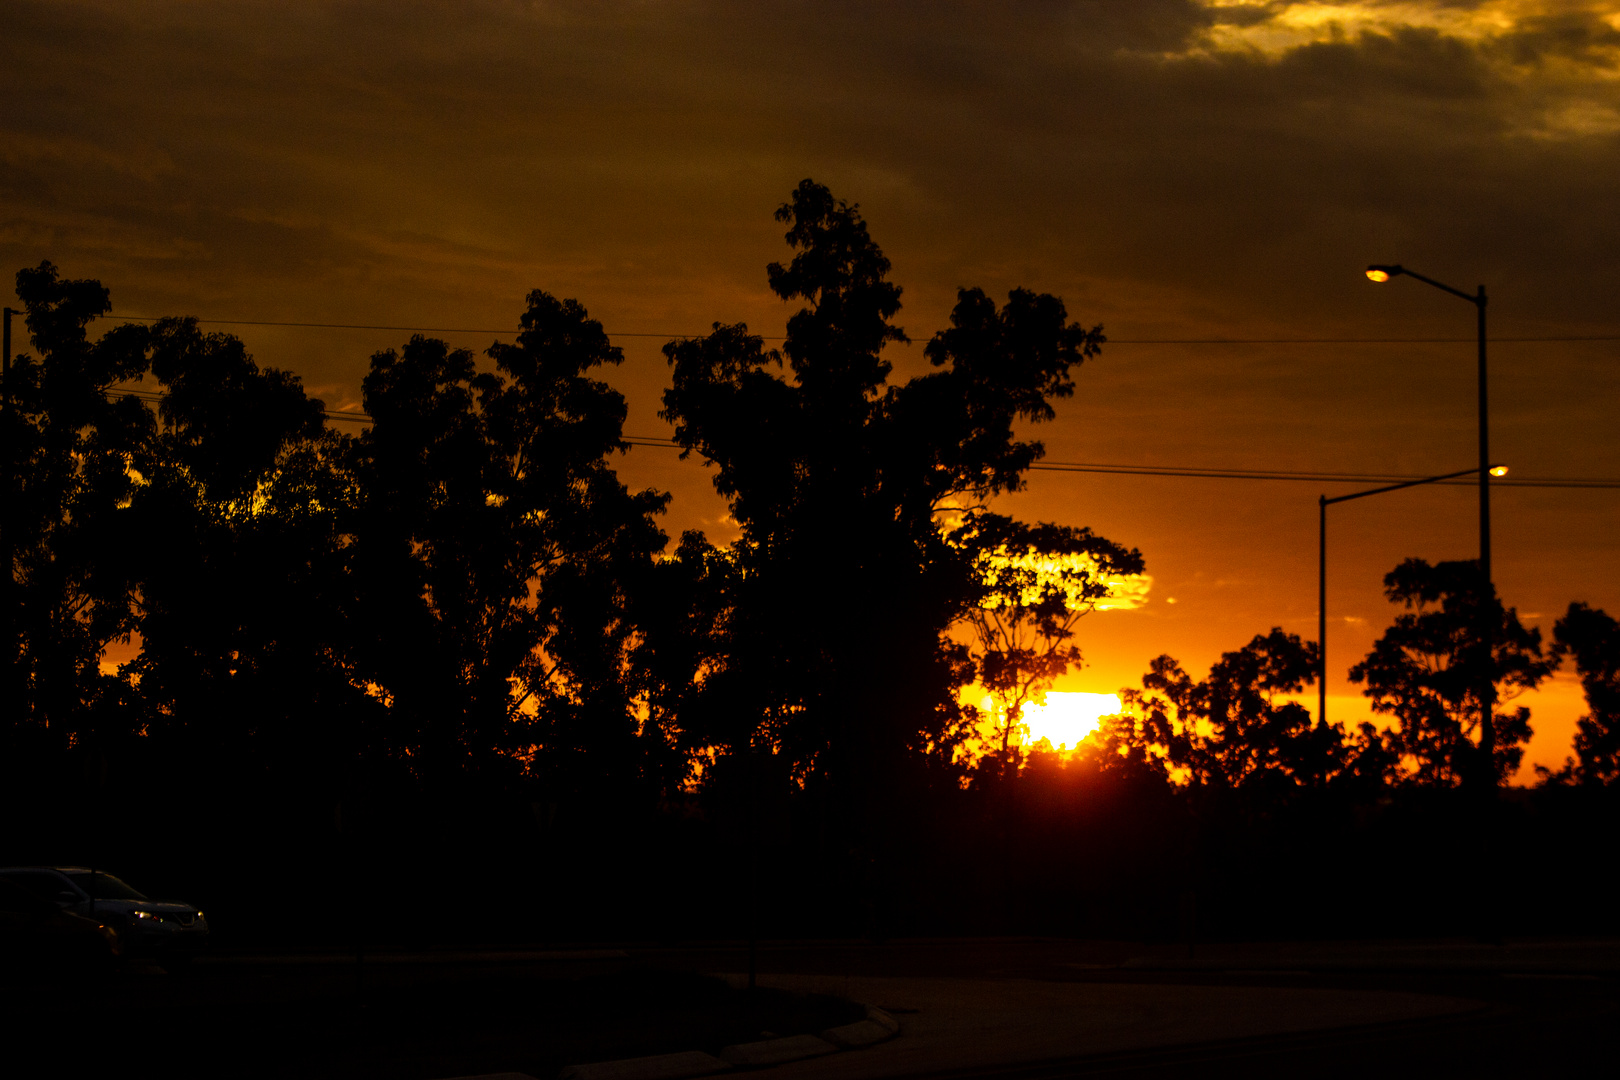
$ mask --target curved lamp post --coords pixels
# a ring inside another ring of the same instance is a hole
[[[1398,276],[1410,277],[1474,304],[1477,313],[1478,369],[1478,426],[1479,556],[1482,590],[1479,614],[1479,635],[1482,654],[1477,692],[1480,704],[1480,758],[1483,769],[1481,782],[1495,787],[1494,681],[1492,676],[1493,640],[1492,598],[1494,594],[1492,582],[1489,482],[1493,471],[1489,464],[1486,310],[1487,300],[1485,285],[1479,285],[1473,295],[1398,265],[1373,264],[1364,271],[1369,280],[1383,284]]]

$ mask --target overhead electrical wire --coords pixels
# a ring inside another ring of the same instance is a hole
[[[1031,471],[1071,472],[1204,479],[1225,479],[1368,484],[1401,482],[1427,478],[1413,475],[1348,473],[1288,470],[1262,470],[1168,466],[1143,466],[1112,463],[1041,461],[1030,465]],[[1492,486],[1620,489],[1620,479],[1594,478],[1492,478]],[[643,436],[627,436],[622,440],[633,445],[672,448],[681,447],[676,441]],[[1476,481],[1464,478],[1440,483],[1471,487]]]
[[[1168,466],[1145,466],[1110,463],[1043,461],[1030,465],[1031,471],[1039,471],[1189,478],[1368,484],[1395,483],[1425,478],[1401,474],[1344,473],[1291,470],[1262,470]],[[1491,481],[1497,487],[1620,489],[1620,478],[1502,478]],[[674,440],[650,436],[626,435],[620,440],[630,446],[676,449],[683,448]],[[126,388],[112,388],[107,391],[108,396],[127,396],[153,403],[163,400],[159,392]],[[330,419],[371,423],[373,417],[359,410],[323,410],[323,415]],[[1440,482],[1446,486],[1472,486],[1476,481],[1467,478]]]
[[[1149,467],[1096,463],[1038,462],[1030,466],[1032,471],[1039,471],[1195,478],[1368,484],[1405,482],[1426,479],[1426,477],[1391,474],[1348,474],[1255,470],[1226,470],[1168,467]],[[1491,487],[1620,489],[1620,478],[1492,478]],[[1455,480],[1435,482],[1435,486],[1477,486],[1477,480],[1460,478]]]
[[[1477,340],[1473,337],[1393,337],[1375,338],[1322,337],[1318,338],[1138,338],[1107,339],[1108,345],[1242,345],[1265,344],[1420,344],[1471,343]],[[515,336],[522,331],[512,328],[432,327],[393,325],[235,319],[199,319],[194,320],[200,324],[243,326],[366,330],[424,333],[470,333]],[[1553,336],[1494,336],[1491,340],[1495,343],[1619,342],[1620,335],[1557,335]],[[608,331],[608,337],[655,338],[669,340],[700,338],[707,335],[652,332]],[[111,313],[104,317],[139,322],[156,322],[160,318]],[[786,335],[753,335],[766,340],[786,340]]]

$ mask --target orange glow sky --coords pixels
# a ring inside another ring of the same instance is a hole
[[[1619,336],[1620,7],[1550,0],[1299,2],[1148,0],[1021,4],[552,3],[17,2],[0,9],[6,111],[0,118],[0,262],[11,270],[50,257],[69,275],[102,278],[123,313],[445,327],[509,327],[531,287],[579,298],[613,333],[700,334],[716,319],[779,334],[790,311],[766,290],[763,265],[785,253],[771,210],[806,176],[859,203],[907,292],[899,321],[917,343],[891,349],[898,379],[923,370],[922,345],[943,322],[959,285],[1050,290],[1115,339],[1468,337],[1473,309],[1410,280],[1375,287],[1360,274],[1367,262],[1401,262],[1464,288],[1487,283],[1496,337]],[[1078,392],[1043,433],[1052,460],[1431,474],[1469,467],[1476,453],[1470,344],[1118,345],[1078,374]],[[1155,586],[1144,608],[1088,615],[1079,634],[1091,664],[1058,689],[1112,693],[1168,651],[1194,672],[1273,625],[1315,635],[1316,505],[1320,485],[1038,473],[998,510],[1093,528],[1143,551]],[[1500,343],[1493,346],[1493,445],[1517,476],[1620,477],[1620,342]],[[1466,488],[1424,488],[1330,509],[1330,709],[1347,721],[1366,712],[1344,674],[1391,617],[1379,580],[1401,558],[1475,555],[1474,495]],[[1500,489],[1495,500],[1497,582],[1508,603],[1545,630],[1572,599],[1620,612],[1620,491]],[[403,340],[399,332],[236,327],[261,363],[292,368],[332,407],[354,407],[369,353]],[[620,467],[627,481],[675,492],[665,529],[730,534],[703,469],[662,449],[636,448]],[[628,360],[609,377],[630,398],[629,434],[667,435],[655,412],[667,377],[658,337],[618,337]],[[1554,764],[1566,753],[1580,692],[1567,672],[1534,698],[1533,760]],[[443,335],[482,348],[490,333]]]

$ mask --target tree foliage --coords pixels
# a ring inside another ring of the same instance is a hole
[[[663,727],[649,724],[630,658],[639,641],[631,611],[665,539],[653,521],[667,497],[625,489],[607,461],[623,444],[624,399],[590,373],[621,356],[577,302],[531,293],[516,343],[491,346],[492,370],[479,370],[472,354],[423,337],[376,356],[362,389],[374,422],[359,439],[326,430],[321,402],[308,398],[295,375],[257,365],[239,340],[182,318],[114,328],[93,342],[86,328],[111,305],[100,283],[63,280],[48,263],[18,275],[36,356],[16,357],[1,425],[10,463],[0,536],[12,566],[7,612],[10,739],[32,732],[59,747],[82,744],[100,725],[113,741],[145,738],[175,762],[231,762],[332,789],[356,761],[391,762],[430,786],[473,774],[530,778],[557,789],[665,790],[685,776]],[[121,638],[139,643],[138,654],[115,674],[100,670],[107,645]],[[122,390],[148,377],[158,384],[156,407]]]
[[[969,555],[982,591],[965,620],[973,630],[977,681],[996,703],[990,738],[1002,755],[1009,754],[1021,724],[1024,706],[1040,702],[1056,680],[1083,661],[1080,649],[1072,643],[1077,619],[1101,606],[1130,607],[1141,601],[1143,561],[1140,551],[1126,549],[1086,529],[1043,523],[1032,526],[995,513],[973,513],[951,537],[952,543]]]
[[[1513,608],[1504,608],[1496,596],[1483,597],[1477,562],[1459,561],[1431,565],[1422,559],[1408,559],[1385,576],[1386,597],[1407,609],[1376,643],[1372,652],[1349,672],[1352,682],[1363,683],[1376,711],[1394,717],[1398,723],[1387,735],[1388,743],[1415,784],[1450,787],[1463,781],[1478,761],[1480,667],[1484,651],[1480,636],[1482,604],[1491,629],[1490,661],[1495,703],[1503,702],[1540,684],[1552,671],[1557,659],[1545,656],[1539,630],[1524,627]],[[1531,733],[1529,708],[1521,706],[1510,712],[1493,709],[1496,745],[1492,782],[1499,783],[1517,770]]]
[[[894,790],[890,781],[925,761],[946,765],[967,727],[957,690],[973,675],[971,657],[946,632],[974,608],[980,593],[970,555],[948,541],[941,511],[1019,487],[1021,472],[1043,452],[1039,443],[1017,439],[1014,424],[1050,419],[1053,400],[1073,394],[1072,369],[1096,353],[1103,335],[1070,323],[1060,300],[1016,290],[1000,309],[978,290],[962,290],[949,329],[936,335],[924,351],[937,372],[891,386],[884,346],[907,339],[893,320],[900,308],[901,288],[887,280],[889,265],[854,206],[807,180],[777,212],[794,258],[767,268],[770,287],[785,301],[801,301],[779,354],[738,324],[665,346],[673,377],[663,410],[686,454],[696,453],[714,468],[714,486],[728,501],[742,537],[729,549],[735,573],[723,620],[728,632],[723,661],[711,666],[686,721],[692,738],[728,752],[759,750],[786,758],[794,775],[847,812],[863,813]]]
[[[7,732],[34,728],[71,743],[99,715],[178,760],[234,760],[330,787],[352,760],[396,768],[429,787],[472,776],[559,792],[671,792],[714,753],[767,752],[796,783],[842,813],[888,796],[891,778],[949,769],[971,718],[958,693],[974,677],[1048,679],[1053,661],[1072,662],[1071,616],[1096,604],[1106,576],[1140,570],[1140,557],[1081,530],[1023,526],[984,512],[950,538],[963,509],[1017,488],[1043,446],[1021,434],[1075,392],[1073,369],[1099,352],[1102,332],[1072,323],[1058,298],[1014,289],[1003,306],[964,288],[947,327],[926,344],[931,373],[894,386],[884,347],[908,340],[896,321],[902,293],[856,207],[807,180],[778,212],[793,258],[766,268],[772,290],[797,307],[780,353],[736,325],[666,347],[673,374],[664,407],[685,450],[709,461],[743,536],[724,550],[691,533],[668,559],[655,520],[667,497],[625,489],[609,464],[623,443],[624,399],[596,376],[623,357],[578,302],[531,293],[517,340],[476,355],[422,335],[374,356],[362,390],[371,425],[356,437],[332,431],[293,374],[258,365],[239,339],[179,318],[87,335],[111,302],[100,283],[62,280],[49,263],[18,276],[36,356],[17,358],[2,426],[11,468],[0,536],[12,563],[8,674],[21,708]],[[1043,662],[1022,642],[975,656],[950,633],[986,599],[981,553],[1011,543],[1049,546],[1083,584],[1059,600],[1006,593],[1004,606],[1052,647]],[[140,648],[116,675],[100,671],[107,644],[124,637]],[[156,383],[156,409],[119,391],[149,379]]]
[[[1340,725],[1313,721],[1308,708],[1284,697],[1314,683],[1320,658],[1317,645],[1275,627],[1268,635],[1258,635],[1242,648],[1223,654],[1204,680],[1194,681],[1171,656],[1158,656],[1142,681],[1142,689],[1122,691],[1125,713],[1104,722],[1095,741],[1106,759],[1142,763],[1167,777],[1202,790],[1239,792],[1260,797],[1283,796],[1298,789],[1322,789],[1332,785],[1378,785],[1389,765],[1375,730],[1367,724],[1351,735]]]
[[[345,519],[356,494],[347,459],[348,440],[325,430],[322,402],[308,398],[295,375],[258,365],[235,336],[202,333],[194,319],[164,319],[150,328],[148,373],[162,386],[157,428],[135,459],[136,484],[123,543],[137,585],[140,651],[121,671],[139,690],[145,732],[170,756],[198,764],[231,761],[243,772],[260,767],[304,781],[330,772],[335,761],[360,749],[351,730],[366,702],[355,682],[350,644],[359,617],[347,573]]]
[[[34,354],[12,357],[2,423],[5,460],[0,559],[9,566],[5,601],[3,694],[12,722],[8,734],[40,736],[46,745],[62,748],[82,738],[99,708],[116,708],[123,689],[98,669],[102,653],[111,642],[127,638],[137,626],[131,565],[122,542],[137,481],[130,465],[152,437],[153,419],[146,408],[133,400],[108,400],[106,389],[145,370],[148,333],[144,327],[123,326],[92,342],[85,329],[111,307],[108,290],[95,281],[63,279],[49,261],[17,274],[17,288]]]
[[[652,520],[668,500],[656,492],[630,493],[606,460],[622,449],[623,397],[591,374],[623,357],[581,305],[537,290],[530,294],[516,343],[489,348],[495,371],[478,371],[471,352],[416,336],[402,350],[378,353],[364,384],[364,402],[374,421],[356,450],[364,497],[354,525],[359,596],[375,616],[376,635],[358,644],[361,670],[374,693],[386,700],[414,772],[438,779],[473,772],[518,773],[526,761],[552,785],[574,791],[605,770],[616,783],[627,779],[615,763],[644,761],[637,744],[660,737],[640,724],[626,665],[633,642],[630,593],[666,540]]]
[[[1567,759],[1564,767],[1556,772],[1540,769],[1544,777],[1556,782],[1606,786],[1620,780],[1620,623],[1601,609],[1592,608],[1583,603],[1572,603],[1554,627],[1554,654],[1559,658],[1574,657],[1589,712],[1577,720],[1573,759]]]

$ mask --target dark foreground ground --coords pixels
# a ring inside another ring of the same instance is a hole
[[[1033,1079],[1076,1076],[1297,1078],[1304,1077],[1440,1076],[1511,1077],[1608,1075],[1620,1068],[1620,942],[1518,942],[1497,946],[1467,942],[1223,945],[1197,947],[1044,940],[984,940],[855,947],[787,947],[762,953],[761,969],[819,975],[818,984],[871,994],[877,976],[960,987],[1015,986],[1026,980],[1073,992],[1080,983],[1097,991],[1090,999],[1107,1002],[1112,986],[1140,1001],[1158,987],[1172,1003],[1171,992],[1203,988],[1205,1002],[1264,988],[1279,991],[1342,991],[1368,995],[1368,1000],[1417,997],[1451,1001],[1453,1012],[1435,1017],[1258,1037],[1206,1038],[1123,1050],[1044,1057],[1022,1055],[1018,1037],[1004,1041],[1002,1064],[933,1062],[906,1075]],[[739,953],[716,950],[688,961],[717,968],[735,967]]]
[[[178,976],[139,962],[105,977],[86,979],[10,979],[0,992],[7,1058],[53,1063],[33,1075],[59,1077],[163,1076],[174,1080],[283,1077],[418,1080],[502,1071],[549,1078],[569,1064],[694,1049],[709,1050],[762,1037],[812,1032],[860,1019],[863,1011],[835,997],[762,989],[753,994],[699,973],[637,963],[617,949],[567,953],[503,950],[474,953],[372,955],[358,969],[352,957],[332,955],[226,956],[203,959]]]
[[[748,954],[741,947],[607,948],[566,952],[515,949],[433,954],[374,954],[357,973],[352,956],[303,954],[217,956],[178,976],[140,964],[101,980],[12,980],[0,987],[6,1058],[50,1062],[40,1076],[343,1077],[412,1080],[514,1070],[547,1080],[566,1064],[720,1045],[824,1028],[856,1017],[835,995],[866,997],[924,985],[964,1014],[1013,986],[1023,995],[1161,998],[1166,1002],[1288,1000],[1274,991],[1340,990],[1452,998],[1448,1015],[1257,1037],[1222,1038],[1195,1027],[1161,1026],[1156,1045],[1034,1057],[1019,1031],[987,1029],[974,1060],[924,1052],[930,1028],[905,1000],[877,1001],[910,1027],[884,1059],[876,1049],[785,1067],[787,1076],[947,1075],[1020,1078],[1107,1075],[1151,1077],[1444,1076],[1556,1076],[1614,1070],[1620,1040],[1620,949],[1613,944],[1328,946],[1160,947],[1056,939],[762,945],[756,958],[762,984],[814,986],[819,996],[768,988],[753,996],[699,972],[745,972]],[[1176,1031],[1203,1031],[1189,1045]]]

